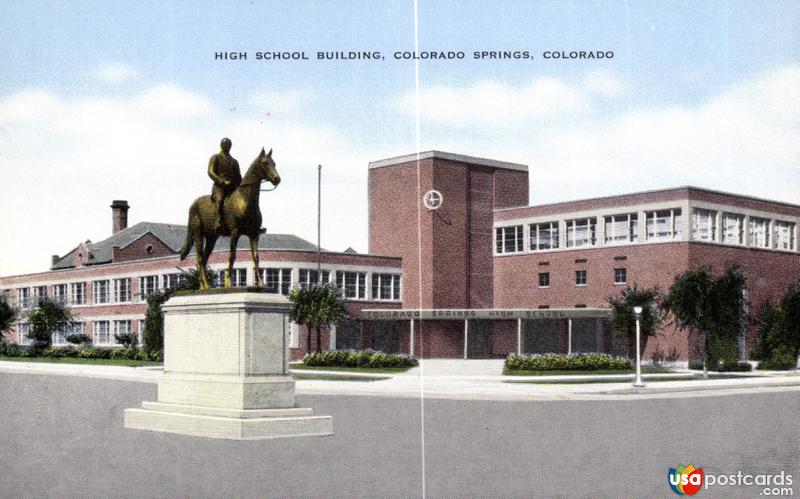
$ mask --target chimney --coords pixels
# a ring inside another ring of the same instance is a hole
[[[52,266],[59,262],[61,258],[60,257],[59,255],[55,255],[55,254],[51,256],[51,266]]]
[[[112,209],[112,234],[115,234],[120,231],[127,228],[127,214],[129,206],[126,200],[113,200],[110,206]]]

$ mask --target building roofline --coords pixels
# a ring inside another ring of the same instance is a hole
[[[735,193],[688,185],[682,186],[633,192],[613,195],[586,198],[523,206],[501,208],[497,208],[492,211],[497,212],[519,210],[529,208],[534,208],[549,207],[582,202],[597,201],[631,196],[655,194],[673,191],[680,191],[684,190],[688,192],[695,191],[747,199],[790,207],[800,209],[800,205],[782,201]]]
[[[178,253],[170,255],[117,262],[104,262],[77,267],[72,267],[56,269],[50,269],[45,271],[21,274],[8,275],[0,276],[0,279],[26,277],[32,277],[42,275],[76,271],[136,264],[143,262],[147,263],[176,258]],[[349,253],[330,251],[322,251],[322,255],[339,255],[351,257],[380,258],[394,260],[402,260],[402,257],[363,253]],[[285,249],[277,249],[267,248],[258,250],[263,251],[295,253],[305,253],[316,254],[317,250]],[[217,251],[216,247],[213,253],[227,252],[228,249],[221,248]],[[250,249],[237,249],[237,251],[245,251],[249,253]]]
[[[369,169],[373,169],[434,158],[435,159],[442,159],[462,162],[501,169],[507,169],[528,172],[528,166],[523,164],[501,161],[485,158],[476,157],[434,150],[430,150],[415,154],[411,154],[372,161],[369,162]]]

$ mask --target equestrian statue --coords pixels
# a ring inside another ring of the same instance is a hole
[[[184,261],[193,245],[196,253],[196,265],[200,282],[200,289],[204,290],[210,287],[206,274],[208,260],[219,236],[230,236],[230,248],[227,271],[224,284],[226,288],[231,286],[231,279],[238,241],[241,236],[247,236],[250,242],[256,286],[260,288],[263,284],[259,271],[258,243],[260,235],[267,230],[261,227],[262,217],[259,206],[259,198],[262,182],[268,182],[277,187],[281,180],[272,157],[272,149],[267,154],[263,147],[242,178],[238,163],[230,154],[232,144],[229,138],[223,138],[220,144],[220,152],[212,156],[209,161],[208,174],[214,182],[212,194],[199,197],[192,204],[189,211],[186,239],[180,253],[180,259]]]

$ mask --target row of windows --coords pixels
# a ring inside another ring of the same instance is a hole
[[[101,320],[92,322],[92,338],[93,344],[109,346],[119,345],[115,335],[128,334],[132,333],[131,320]],[[74,334],[87,334],[85,322],[71,322],[70,327],[65,330],[52,333],[51,341],[55,345],[64,345],[68,344],[67,337]],[[27,337],[31,331],[31,327],[29,323],[17,323],[18,344],[27,345],[32,343],[31,339]],[[139,340],[141,344],[141,335],[144,329],[144,320],[139,320]]]
[[[627,268],[614,268],[614,284],[627,284]],[[588,283],[588,277],[587,270],[575,270],[575,286],[586,286]],[[539,280],[539,288],[548,288],[550,285],[550,272],[540,272],[538,276]]]
[[[692,239],[700,241],[720,242],[724,244],[744,245],[747,237],[749,246],[760,248],[770,248],[795,251],[795,223],[786,221],[756,217],[747,217],[742,214],[695,208],[692,213],[691,226]]]
[[[744,245],[747,239],[748,246],[795,251],[796,224],[788,221],[746,216],[742,214],[693,208],[691,218],[691,240],[718,242],[735,245]],[[567,248],[596,247],[598,216],[563,221],[563,225],[558,221],[529,224],[529,238],[527,250],[538,251],[558,249],[562,243]],[[680,240],[683,236],[683,214],[680,208],[645,211],[645,241],[663,241]],[[604,233],[603,241],[606,246],[639,242],[639,213],[623,213],[601,217]],[[496,254],[525,252],[523,224],[495,228]],[[565,231],[563,241],[559,238],[561,229]]]
[[[132,297],[131,278],[92,280],[92,304],[129,303]],[[400,274],[375,274],[371,275],[371,296],[373,300],[400,301]],[[337,271],[335,282],[346,298],[357,299],[367,299],[366,272]],[[185,277],[181,272],[172,274],[143,276],[138,278],[139,289],[138,298],[142,298],[157,291],[178,288]],[[292,268],[263,268],[258,270],[267,292],[288,295],[292,284]],[[52,285],[52,298],[70,305],[82,305],[87,303],[85,282]],[[34,306],[39,298],[48,296],[48,286],[17,288],[17,302],[20,307],[27,308]],[[331,272],[323,269],[320,276],[315,269],[299,269],[298,285],[303,288],[315,283],[331,283]],[[235,268],[231,275],[231,286],[236,287],[247,287],[247,268]],[[214,272],[214,287],[220,287],[224,285],[226,270]]]
[[[645,237],[647,241],[664,241],[680,239],[682,235],[682,211],[678,208],[673,209],[659,210],[645,212]],[[634,243],[639,241],[639,213],[624,213],[602,217],[605,245]],[[566,220],[563,226],[565,231],[563,244],[568,248],[590,247],[597,245],[597,217],[589,217]],[[558,249],[562,243],[560,238],[561,224],[558,220],[530,224],[528,247],[529,251],[538,251]],[[495,237],[497,254],[521,252],[525,251],[523,225],[496,228]]]

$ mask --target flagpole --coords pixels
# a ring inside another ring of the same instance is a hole
[[[322,166],[320,163],[318,166],[318,206],[317,229],[317,245],[318,249],[317,262],[317,284],[321,283],[322,279],[321,278],[321,174]]]

